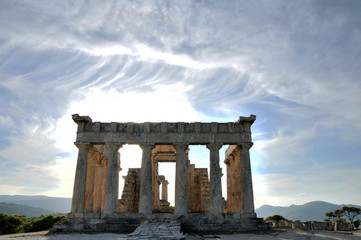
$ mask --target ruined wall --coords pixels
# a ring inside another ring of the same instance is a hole
[[[139,209],[139,204],[140,182],[140,168],[129,168],[127,176],[122,177],[125,179],[124,184],[122,195],[120,200],[118,200],[117,212],[130,213],[137,213]]]
[[[242,208],[241,179],[241,159],[240,148],[235,145],[231,145],[226,151],[225,155],[226,155],[224,163],[226,164],[227,168],[227,195],[226,206],[223,212],[227,213],[240,212]]]
[[[190,164],[190,162],[188,159],[187,166],[187,208],[188,212],[208,212],[209,204],[209,191],[210,185],[209,181],[207,168],[195,168],[195,164]]]

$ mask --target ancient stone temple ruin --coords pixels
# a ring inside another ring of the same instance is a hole
[[[91,117],[74,114],[73,119],[78,126],[77,135],[75,144],[79,149],[75,177],[71,211],[68,218],[59,229],[66,231],[99,231],[132,232],[146,219],[175,219],[180,222],[183,231],[206,232],[214,231],[223,232],[231,231],[233,232],[261,230],[266,228],[264,221],[255,217],[251,170],[249,150],[252,146],[251,133],[251,127],[257,116],[241,117],[236,122],[220,123],[215,122],[209,123],[197,122],[191,123],[181,122],[137,123],[129,122],[125,123],[115,122],[107,123],[93,122]],[[125,184],[120,197],[118,192],[119,176],[121,169],[121,159],[118,150],[125,144],[138,144],[142,150],[141,168],[130,168],[124,179]],[[175,205],[173,209],[168,201],[167,179],[163,176],[158,174],[158,166],[159,162],[175,162]],[[209,177],[207,168],[196,168],[188,158],[189,145],[205,145],[209,150]],[[222,199],[221,171],[219,150],[224,145],[229,145],[225,155],[225,163],[227,167],[227,199]]]

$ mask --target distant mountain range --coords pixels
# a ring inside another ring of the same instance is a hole
[[[46,209],[40,208],[36,208],[28,206],[15,204],[0,202],[0,212],[9,215],[17,215],[29,217],[35,217],[43,215],[43,216],[50,215],[58,215],[59,213],[60,212],[51,211]]]
[[[39,208],[55,213],[68,213],[70,212],[71,204],[71,198],[67,198],[51,197],[40,195],[36,196],[14,195],[0,195],[0,202],[27,206],[35,208]],[[16,214],[23,215],[27,215],[18,213]],[[38,215],[45,215],[42,213]],[[48,213],[51,214],[53,213]]]
[[[257,209],[256,210],[257,216],[263,218],[277,214],[282,216],[289,220],[312,221],[312,220],[317,221],[321,221],[326,218],[325,213],[331,211],[333,211],[337,209],[341,209],[344,205],[350,206],[354,206],[360,208],[361,206],[349,204],[345,204],[339,205],[326,202],[322,201],[314,201],[301,205],[291,205],[287,207],[276,207],[268,205],[264,205]]]
[[[36,196],[14,195],[0,195],[0,212],[8,214],[15,214],[27,216],[35,216],[64,213],[69,213],[71,206],[71,198],[67,198],[49,197],[40,195]],[[325,219],[325,213],[331,211],[342,208],[343,205],[351,206],[351,204],[345,204],[339,205],[321,201],[314,201],[301,205],[291,205],[287,207],[264,205],[256,210],[257,216],[263,218],[277,214],[282,216],[289,220],[312,221],[312,220],[321,221]],[[356,205],[352,205],[360,208],[361,206]]]

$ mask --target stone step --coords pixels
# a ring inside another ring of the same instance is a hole
[[[171,239],[178,240],[185,239],[185,235],[181,232],[181,226],[179,221],[175,220],[149,220],[141,223],[141,224],[133,233],[126,235],[128,236],[122,239],[163,239],[163,240],[167,239]]]

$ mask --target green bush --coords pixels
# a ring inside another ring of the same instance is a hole
[[[42,231],[47,230],[52,228],[55,223],[64,218],[66,218],[66,216],[65,215],[61,215],[57,216],[49,215],[50,216],[43,217],[39,219],[33,221],[27,226],[26,227],[26,232],[31,232]]]
[[[264,219],[267,220],[272,220],[278,222],[281,220],[286,220],[283,216],[279,215],[272,215],[274,216],[270,216]]]
[[[1,213],[0,214],[0,235],[3,234],[21,233],[22,232],[24,231],[24,221],[22,217],[15,215],[8,215]]]

